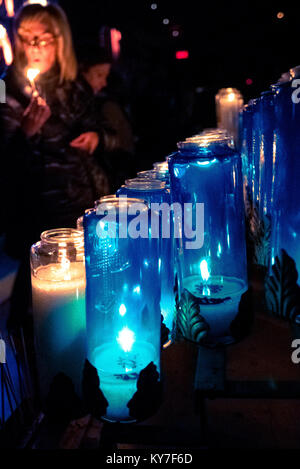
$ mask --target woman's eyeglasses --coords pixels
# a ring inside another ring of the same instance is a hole
[[[33,47],[41,48],[45,48],[53,44],[55,41],[57,37],[53,36],[48,38],[41,38],[37,36],[32,39],[27,38],[19,34],[18,36],[22,43],[28,46]]]

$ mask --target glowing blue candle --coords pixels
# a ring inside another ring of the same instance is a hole
[[[242,295],[248,290],[245,236],[243,190],[241,159],[231,145],[231,141],[223,134],[210,132],[210,134],[199,136],[196,140],[180,143],[178,153],[173,155],[169,161],[171,180],[171,201],[189,209],[184,210],[182,239],[177,239],[177,258],[180,266],[179,273],[180,296],[186,290],[195,297],[200,307],[200,313],[209,326],[208,341],[226,343],[233,340],[230,336],[230,326],[239,311],[239,305]],[[197,216],[198,204],[204,204],[204,220]],[[186,233],[189,226],[194,227],[195,237],[194,243]]]
[[[130,198],[125,201],[117,198],[105,201],[95,209],[85,214],[84,221],[86,270],[87,285],[86,290],[88,359],[97,371],[100,379],[100,387],[108,403],[105,418],[111,421],[128,421],[136,419],[131,415],[128,405],[137,391],[137,383],[140,373],[152,362],[160,373],[160,335],[161,323],[160,308],[161,286],[159,261],[160,249],[160,241],[151,236],[151,213],[148,206]],[[148,225],[146,237],[136,237],[132,235],[137,217],[130,212],[134,207],[140,211],[139,215]],[[112,218],[107,218],[108,213]]]
[[[165,218],[162,218],[166,232],[169,228],[170,237],[161,238],[161,254],[160,258],[161,278],[161,312],[163,316],[165,325],[170,330],[169,339],[171,339],[171,333],[173,328],[175,301],[174,289],[175,281],[174,248],[173,226],[170,211]],[[150,177],[149,179],[145,179],[139,178],[126,181],[126,184],[117,191],[118,196],[136,197],[145,200],[151,207],[151,204],[167,204],[170,208],[170,191],[166,187],[166,183]],[[159,210],[157,207],[155,210]]]
[[[293,86],[293,81],[273,86],[274,98],[274,114],[273,127],[276,143],[275,151],[276,159],[276,164],[274,169],[272,208],[272,264],[274,264],[276,256],[280,256],[281,249],[284,249],[291,258],[295,261],[298,272],[300,275],[300,215],[299,192],[300,166],[300,136],[299,132],[300,120],[300,106],[298,102],[299,92],[297,87]]]

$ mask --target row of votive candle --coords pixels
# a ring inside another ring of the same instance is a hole
[[[295,80],[300,72],[297,67],[285,75],[285,80],[273,85],[256,99],[250,101],[241,114],[241,130],[240,137],[243,166],[245,199],[248,210],[249,224],[254,234],[254,257],[253,262],[264,266],[270,273],[277,257],[281,257],[282,248],[295,262],[299,274],[300,272],[300,206],[298,194],[300,171],[300,148],[299,144],[300,110],[297,97],[297,89]]]
[[[169,331],[164,343],[165,347],[172,336],[171,331],[199,344],[204,329],[207,345],[232,343],[231,326],[240,309],[242,297],[247,291],[247,276],[241,160],[231,140],[223,130],[212,129],[203,134],[195,136],[177,145],[179,149],[164,162],[156,164],[153,170],[139,174],[136,179],[126,181],[116,194],[97,201],[94,208],[88,209],[78,226],[79,230],[68,233],[77,239],[77,244],[69,240],[64,230],[44,235],[41,242],[32,247],[32,280],[38,356],[42,389],[45,394],[55,373],[62,372],[72,378],[77,391],[80,386],[82,368],[85,357],[96,371],[100,380],[100,388],[107,402],[105,418],[111,421],[130,421],[140,418],[135,404],[144,396],[134,396],[142,391],[138,384],[140,376],[148,373],[154,386],[160,375],[161,320]],[[86,353],[82,350],[86,322]],[[82,250],[84,230],[84,256]]]

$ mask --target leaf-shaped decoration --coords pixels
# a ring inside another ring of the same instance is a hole
[[[83,412],[82,403],[75,391],[74,385],[71,379],[63,373],[58,373],[53,379],[50,385],[49,392],[46,399],[44,409],[43,409],[48,421],[52,423],[65,423],[82,416]]]
[[[152,361],[148,366],[141,371],[137,383],[137,391],[127,405],[129,409],[130,416],[138,420],[143,420],[152,416],[157,411],[161,404],[162,400],[162,384],[159,380],[159,374],[156,367]]]
[[[233,338],[237,341],[242,339],[247,336],[250,332],[254,321],[254,316],[253,293],[251,288],[242,295],[239,305],[239,309],[238,313],[236,317],[232,322],[230,326],[230,331]]]
[[[287,254],[285,250],[281,250],[280,257],[276,257],[272,270],[273,275],[267,277],[265,283],[265,296],[266,306],[269,312],[275,316],[294,322],[300,323],[300,289],[297,284],[298,274],[294,260]]]
[[[179,302],[177,299],[176,316],[176,327],[177,335],[181,336],[188,340],[195,342],[199,344],[203,339],[206,335],[209,329],[209,326],[205,320],[200,314],[200,306],[199,299],[190,293],[188,290],[184,289]]]
[[[100,385],[100,381],[97,370],[86,358],[83,374],[82,385],[82,390],[86,411],[88,413],[99,419],[104,415],[109,404],[101,390]]]

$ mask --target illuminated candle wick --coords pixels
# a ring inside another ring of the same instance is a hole
[[[67,256],[67,252],[66,245],[64,244],[62,245],[60,245],[60,262],[61,266],[64,276],[64,280],[68,281],[71,280],[70,267],[71,263]]]

